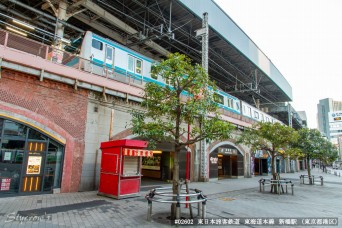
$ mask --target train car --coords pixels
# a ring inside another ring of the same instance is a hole
[[[266,113],[265,113],[251,105],[243,101],[241,101],[241,112],[243,116],[250,118],[256,121],[264,122],[268,122],[275,123],[275,122],[282,123],[282,122],[271,116]]]
[[[151,65],[155,61],[147,57],[130,49],[111,40],[104,38],[89,31],[85,33],[80,51],[80,56],[85,60],[82,67],[85,71],[93,72],[92,73],[128,83],[131,82],[139,84],[143,84],[143,82],[152,81],[158,84],[158,80],[150,77]]]
[[[240,100],[239,99],[224,92],[220,90],[218,90],[214,92],[213,97],[214,95],[214,100],[218,105],[220,108],[239,114],[241,114],[240,104]]]
[[[87,31],[84,36],[80,52],[80,57],[85,60],[81,64],[82,69],[93,73],[127,83],[130,83],[144,85],[143,83],[152,82],[165,87],[166,83],[161,76],[152,77],[150,72],[152,65],[155,61],[118,43],[100,36],[89,31]],[[276,122],[281,122],[245,102],[241,101],[237,98],[221,90],[216,90],[214,93],[214,99],[220,108],[245,116],[257,121]]]

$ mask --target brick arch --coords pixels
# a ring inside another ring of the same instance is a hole
[[[17,106],[0,101],[0,117],[6,118],[25,125],[38,130],[52,138],[65,146],[64,155],[63,168],[61,188],[61,192],[73,192],[77,191],[80,179],[81,169],[77,169],[77,164],[82,165],[83,157],[83,152],[81,157],[77,153],[83,151],[84,147],[84,143],[80,143],[73,138],[68,132],[49,119],[30,110],[25,109]]]
[[[206,151],[208,155],[209,154],[212,153],[214,150],[220,146],[225,145],[230,145],[235,147],[236,148],[237,148],[241,155],[245,156],[248,152],[245,151],[240,145],[236,145],[236,140],[234,139],[226,139],[228,140],[220,141],[216,141],[210,144]]]

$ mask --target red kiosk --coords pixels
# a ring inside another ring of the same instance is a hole
[[[147,148],[148,142],[139,140],[117,140],[115,141],[101,142],[102,157],[101,161],[100,182],[98,194],[107,196],[119,199],[125,197],[137,196],[140,191],[141,179],[141,157],[146,156],[153,157],[153,151],[142,149]]]

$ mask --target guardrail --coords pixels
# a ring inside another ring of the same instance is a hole
[[[156,188],[151,190],[145,197],[148,202],[147,220],[151,222],[152,216],[152,202],[176,204],[176,218],[180,218],[180,205],[183,204],[189,205],[190,213],[191,218],[193,218],[191,204],[198,203],[198,217],[202,217],[204,220],[206,216],[206,205],[207,197],[203,194],[201,190],[197,189],[181,188],[180,194],[173,194],[172,187],[165,187],[163,188]],[[191,199],[194,198],[194,200]]]
[[[52,46],[29,39],[25,37],[8,32],[4,30],[0,29],[0,45],[10,48],[18,50],[41,58],[63,66],[75,68],[79,70],[87,72],[95,75],[122,82],[127,84],[136,86],[141,88],[144,84],[143,77],[138,78],[133,75],[129,72],[117,69],[113,66],[109,66],[105,64],[100,64],[96,62],[91,59],[86,59],[79,56],[59,49]]]
[[[306,184],[306,183],[305,183],[305,179],[308,179],[309,183],[308,182],[307,184],[311,184],[314,185],[315,184],[315,180],[319,179],[320,181],[320,185],[323,186],[323,178],[324,180],[323,176],[318,176],[318,177],[313,175],[309,176],[310,175],[300,175],[300,182],[301,184]]]
[[[283,179],[276,180],[270,179],[262,178],[258,181],[259,183],[259,188],[260,192],[265,192],[265,186],[271,186],[271,190],[277,187],[278,191],[276,192],[280,195],[282,193],[288,193],[288,185],[292,186],[291,187],[291,194],[294,195],[294,185],[291,180]],[[285,187],[285,192],[284,189],[284,185]]]

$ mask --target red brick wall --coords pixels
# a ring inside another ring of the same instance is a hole
[[[62,192],[77,191],[81,175],[84,150],[84,141],[86,126],[86,121],[88,98],[88,91],[82,89],[74,90],[72,86],[44,79],[41,83],[37,77],[14,71],[3,69],[0,81],[0,103],[6,104],[7,103],[13,105],[6,111],[11,111],[25,116],[46,126],[59,134],[63,137],[67,139],[66,145],[62,183]],[[6,109],[6,105],[0,107]]]

